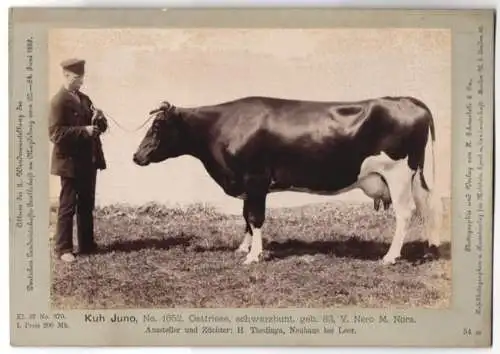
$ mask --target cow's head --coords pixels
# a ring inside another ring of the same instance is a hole
[[[133,161],[138,165],[145,166],[151,163],[155,163],[163,161],[169,158],[179,156],[185,152],[185,139],[183,139],[183,125],[182,118],[174,106],[167,102],[163,102],[160,107],[151,111],[149,115],[154,115],[152,124],[139,146],[133,157]]]

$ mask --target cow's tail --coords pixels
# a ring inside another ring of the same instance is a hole
[[[422,170],[423,175],[422,177],[424,181],[423,185],[429,190],[435,190],[436,180],[435,150],[435,142],[436,138],[434,120],[432,114],[428,110],[429,118],[429,138],[426,145],[425,157],[426,155],[423,171]],[[426,176],[427,178],[423,177]]]

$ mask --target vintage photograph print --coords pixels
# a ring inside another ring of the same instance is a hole
[[[452,292],[449,213],[451,172],[451,35],[447,29],[73,29],[52,29],[49,34],[51,112],[49,134],[52,145],[51,223],[53,251],[52,305],[64,309],[106,308],[231,307],[393,307],[448,308]]]
[[[25,161],[18,159],[18,202],[26,198],[24,183],[35,184],[35,207],[15,208],[20,229],[27,227],[32,255],[22,262],[32,290],[44,286],[37,298],[44,310],[15,310],[17,331],[72,333],[68,337],[49,340],[53,344],[205,345],[256,344],[488,345],[490,336],[492,141],[492,19],[489,12],[332,12],[314,25],[314,12],[289,13],[272,26],[272,12],[214,11],[212,21],[198,12],[91,10],[54,12],[41,13],[38,25],[29,28],[30,11],[20,12],[16,45],[22,61],[19,94],[28,89],[25,100],[14,98],[17,134],[27,134]],[[73,331],[83,328],[97,337],[88,342]],[[33,212],[44,215],[33,230]],[[31,140],[36,141],[37,166],[34,162]],[[109,330],[121,337],[119,341],[104,336]],[[143,22],[149,12],[151,24]],[[36,38],[38,26],[44,33]]]

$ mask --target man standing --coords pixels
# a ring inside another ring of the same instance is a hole
[[[99,135],[107,129],[107,122],[101,111],[95,109],[89,97],[80,91],[83,81],[85,69],[85,61],[81,59],[68,59],[61,63],[64,79],[64,84],[51,100],[49,120],[49,136],[53,146],[51,165],[51,174],[60,176],[61,185],[55,243],[55,254],[65,262],[71,262],[75,260],[73,249],[73,218],[76,212],[77,234],[79,250],[81,254],[90,253],[97,248],[94,238],[94,226],[93,213],[95,202],[95,190],[97,170],[102,170],[106,168],[106,163]]]

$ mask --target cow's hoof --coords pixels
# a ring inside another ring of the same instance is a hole
[[[243,263],[244,265],[248,265],[254,263],[258,263],[259,261],[259,255],[249,254],[248,254],[244,262]]]
[[[381,263],[385,266],[392,265],[396,264],[397,258],[398,260],[399,256],[387,255],[385,256],[384,256]]]
[[[439,249],[437,246],[433,245],[427,247],[426,248],[423,259],[425,260],[423,261],[433,261],[439,259],[440,255]]]

